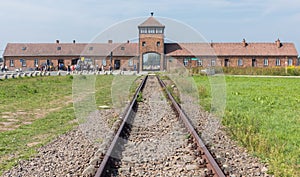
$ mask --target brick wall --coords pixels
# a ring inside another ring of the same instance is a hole
[[[151,52],[155,52],[161,54],[160,65],[161,66],[160,69],[163,70],[164,62],[164,34],[140,34],[139,39],[139,48],[140,64],[140,68],[142,68],[143,54],[146,53]]]

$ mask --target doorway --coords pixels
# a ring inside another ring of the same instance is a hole
[[[225,59],[224,61],[224,65],[225,67],[229,67],[229,59]]]
[[[76,65],[78,62],[79,58],[74,58],[76,59],[72,59],[71,64],[72,65]]]
[[[160,63],[161,55],[157,53],[154,53],[150,52],[152,53],[147,53],[143,54],[142,69],[142,70],[147,71],[159,71],[160,69]]]
[[[115,60],[114,65],[115,70],[119,70],[120,68],[120,60]]]
[[[257,64],[256,59],[252,59],[252,67],[256,67]]]
[[[65,66],[64,61],[63,59],[58,59],[58,70],[65,70]]]

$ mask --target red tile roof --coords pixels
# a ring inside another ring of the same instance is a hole
[[[109,56],[112,50],[114,56],[138,56],[138,43],[93,43],[89,44],[85,43],[14,43],[8,43],[3,55],[4,57],[13,56],[19,57],[26,56]],[[276,43],[248,43],[245,48],[242,43],[213,43],[212,45],[208,43],[165,43],[165,54],[168,56],[299,56],[293,43],[282,43],[281,47],[277,47]],[[59,46],[62,50],[57,50]]]
[[[114,56],[138,56],[138,44],[136,43],[93,43],[89,44],[85,43],[74,43],[76,44],[70,43],[8,43],[5,50],[3,55],[4,57],[11,56],[106,56],[110,55],[111,50]],[[59,46],[62,50],[57,50]]]
[[[281,43],[281,47],[277,47],[276,42],[272,43],[248,43],[245,48],[242,43],[212,43],[212,45],[208,43],[169,43],[165,44],[165,52],[167,56],[189,56],[187,55],[194,56],[209,56],[213,55],[218,56],[298,56],[297,51],[293,43]]]
[[[152,16],[148,18],[148,19],[138,26],[139,27],[166,27],[163,25],[157,20]]]

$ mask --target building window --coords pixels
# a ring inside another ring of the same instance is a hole
[[[93,47],[89,47],[90,52],[92,49],[93,51]]]
[[[213,59],[211,61],[211,66],[216,66],[216,61],[217,60]]]
[[[149,28],[148,31],[149,34],[155,34],[156,32],[155,28]]]
[[[238,59],[238,64],[237,62],[238,66],[243,66],[243,61],[240,57],[240,59]]]
[[[276,66],[280,66],[281,65],[280,60],[279,58],[276,58]]]
[[[140,31],[140,33],[145,34],[147,33],[147,28],[141,28]]]
[[[184,66],[188,66],[188,60],[190,59],[186,58],[185,58],[183,62]]]
[[[57,50],[61,50],[61,47],[57,47]]]
[[[102,61],[102,65],[105,66],[106,66],[106,59],[103,59]]]
[[[160,41],[158,41],[156,45],[157,45],[158,48],[160,45]]]
[[[22,47],[22,49],[24,52],[27,48],[28,47]]]
[[[133,66],[133,59],[129,59],[128,62],[128,66],[131,67]]]
[[[14,60],[10,60],[10,67],[14,67]]]
[[[38,59],[34,59],[34,65],[36,68],[39,64],[39,60]]]
[[[144,40],[142,43],[142,46],[146,46],[146,42]]]
[[[268,66],[268,59],[266,59],[268,58],[264,59],[264,66]]]
[[[121,47],[121,50],[125,50],[125,47]]]
[[[290,57],[288,60],[288,66],[292,66],[293,65],[293,61]]]
[[[162,34],[163,32],[163,28],[156,28],[156,33],[158,34]]]
[[[199,65],[197,66],[202,66],[203,65],[202,60],[203,59],[198,58],[197,64]]]
[[[26,60],[22,59],[20,59],[21,65],[22,67],[26,67]]]

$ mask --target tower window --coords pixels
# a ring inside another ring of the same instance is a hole
[[[158,41],[156,45],[157,45],[158,48],[160,45],[160,41]]]
[[[155,28],[149,28],[148,31],[148,33],[152,34],[156,33],[156,32]]]
[[[162,34],[163,32],[163,28],[156,28],[156,33],[158,34]]]
[[[146,42],[144,40],[142,43],[142,46],[146,46]]]
[[[140,31],[140,33],[145,34],[147,33],[147,28],[141,28]]]

